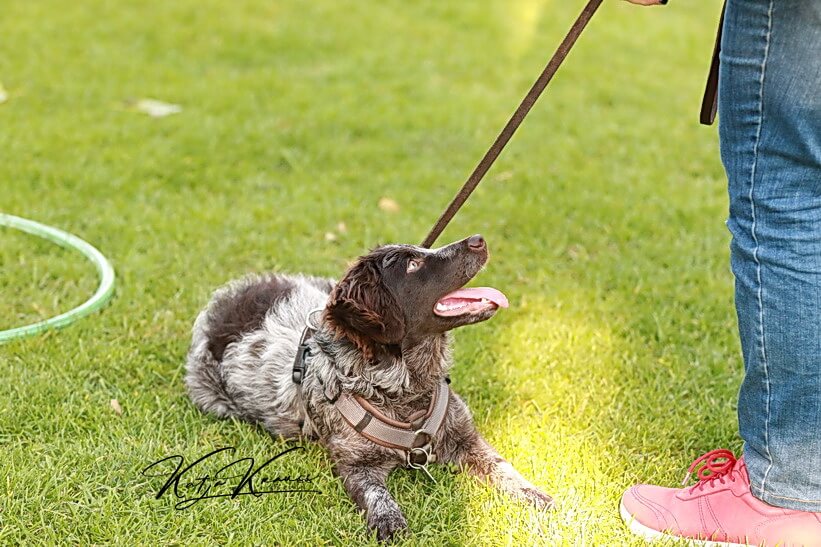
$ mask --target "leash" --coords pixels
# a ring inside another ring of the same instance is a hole
[[[712,125],[715,119],[717,111],[718,91],[718,85],[721,45],[726,9],[726,0],[721,11],[719,24],[711,62],[700,112],[699,120],[702,125]]]
[[[500,154],[562,64],[577,40],[601,4],[603,0],[589,0],[586,5],[553,55],[540,75],[491,146],[434,226],[423,242],[421,247],[430,248],[481,181]]]
[[[423,242],[422,247],[430,248],[476,188],[500,154],[555,74],[600,5],[603,0],[589,0],[587,4],[550,60],[541,74],[513,114],[496,139],[434,226]],[[726,0],[720,20],[712,59],[700,112],[700,122],[705,125],[711,125],[716,117],[719,62],[720,47],[726,7]]]

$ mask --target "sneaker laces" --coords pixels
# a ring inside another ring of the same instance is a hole
[[[697,488],[702,491],[705,486],[712,486],[717,479],[721,484],[725,484],[725,477],[735,483],[734,467],[737,461],[733,453],[726,449],[717,449],[708,452],[699,457],[690,464],[682,485],[686,486],[691,476],[695,471],[698,482],[690,488],[690,494]]]

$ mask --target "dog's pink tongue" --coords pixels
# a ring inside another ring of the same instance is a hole
[[[494,288],[488,287],[477,287],[475,288],[463,288],[448,294],[439,300],[455,299],[480,300],[484,298],[494,303],[501,308],[509,308],[509,303],[507,297],[500,291]]]

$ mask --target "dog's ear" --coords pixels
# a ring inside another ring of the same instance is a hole
[[[350,268],[343,279],[334,287],[325,310],[324,317],[333,330],[337,338],[346,337],[362,351],[366,359],[372,359],[378,345],[386,346],[399,343],[405,335],[405,322],[402,312],[395,299],[385,285],[378,257],[364,257]]]

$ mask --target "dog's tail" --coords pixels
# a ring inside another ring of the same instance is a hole
[[[204,310],[197,318],[193,330],[192,343],[187,356],[185,381],[190,397],[194,403],[201,411],[225,418],[233,416],[239,416],[239,410],[227,390],[220,364],[213,355],[209,347],[209,341],[207,325],[207,314]]]

